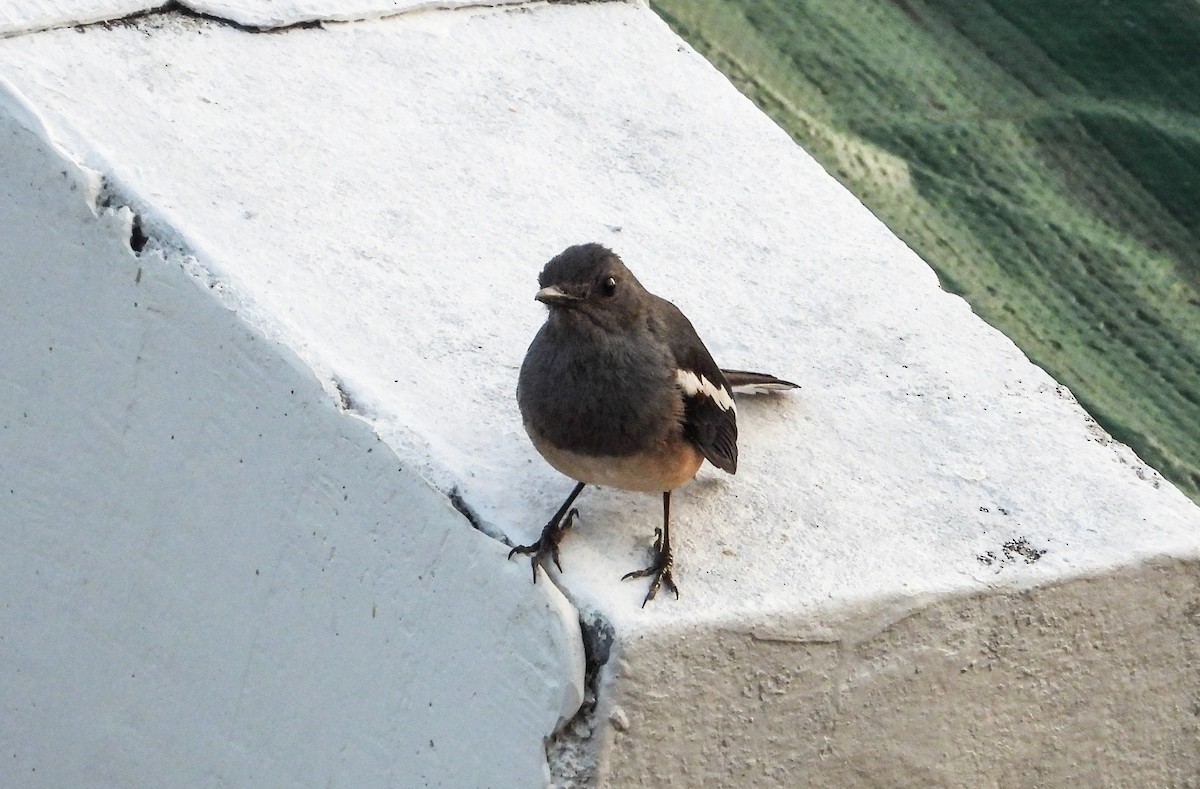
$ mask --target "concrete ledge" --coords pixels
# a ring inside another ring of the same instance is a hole
[[[190,255],[187,271],[250,332],[290,351],[319,382],[331,414],[381,438],[406,470],[417,470],[485,532],[511,542],[529,542],[571,486],[539,460],[523,434],[513,399],[517,365],[543,314],[531,298],[541,263],[570,243],[593,240],[614,246],[648,287],[680,304],[724,366],[765,368],[804,385],[794,396],[741,401],[739,475],[704,471],[673,506],[680,598],[640,608],[644,587],[618,579],[643,563],[657,517],[658,498],[592,490],[579,499],[584,518],[563,544],[564,573],[551,575],[583,615],[593,697],[547,747],[554,783],[788,784],[801,769],[817,783],[968,783],[1090,775],[1106,769],[1119,784],[1184,776],[1197,755],[1187,741],[1196,679],[1171,664],[1189,657],[1195,561],[1200,557],[1200,510],[1089,421],[1071,396],[938,285],[931,271],[643,5],[616,3],[434,12],[266,35],[186,14],[149,15],[128,26],[47,32],[0,41],[0,68],[76,159],[102,173],[115,205],[160,245]],[[476,632],[541,699],[521,742],[569,706],[574,679],[563,608],[496,544],[480,568],[514,612],[530,605],[549,640],[543,651],[495,627]],[[419,719],[386,735],[403,740],[428,729]],[[438,685],[442,640],[433,643],[429,681]],[[1142,712],[1117,715],[1136,687]],[[1157,735],[1125,731],[1130,720],[1158,727]],[[519,784],[530,770],[504,763]]]
[[[664,637],[625,640],[604,713],[620,726],[607,725],[604,773],[611,785],[841,787],[869,784],[899,787],[962,786],[1188,786],[1200,779],[1200,686],[1193,668],[1200,659],[1200,562],[1166,560],[1022,591],[927,601],[899,600],[864,611],[827,612],[789,632],[752,623],[693,628]]]

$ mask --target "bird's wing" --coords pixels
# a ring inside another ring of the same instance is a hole
[[[679,309],[666,300],[658,299],[660,308],[659,313],[664,319],[664,338],[669,345],[676,365],[675,379],[684,397],[684,433],[713,465],[731,474],[736,472],[738,454],[737,439],[736,410],[731,388],[724,374],[714,361],[690,322]]]

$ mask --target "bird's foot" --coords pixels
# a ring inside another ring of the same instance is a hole
[[[652,577],[651,584],[642,604],[643,609],[647,602],[654,599],[660,587],[664,587],[675,595],[678,600],[679,593],[672,576],[673,562],[669,544],[664,549],[663,530],[656,528],[655,532],[656,538],[653,548],[654,558],[651,564],[644,569],[630,572],[623,576],[622,580],[645,577]]]
[[[537,582],[537,571],[539,563],[546,557],[550,557],[560,572],[563,572],[559,557],[559,544],[565,531],[571,527],[575,518],[579,516],[578,508],[573,508],[560,520],[552,520],[544,527],[538,540],[528,545],[512,547],[508,556],[510,561],[515,554],[527,554],[531,556],[531,564],[534,584]]]

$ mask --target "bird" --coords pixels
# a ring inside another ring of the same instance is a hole
[[[579,513],[572,505],[587,485],[662,494],[662,528],[656,528],[650,565],[623,575],[623,579],[650,577],[643,607],[664,587],[678,597],[670,535],[670,493],[691,480],[705,461],[730,474],[736,474],[738,459],[735,389],[768,392],[798,388],[795,384],[769,374],[720,369],[689,320],[674,304],[646,290],[614,251],[596,242],[571,246],[546,263],[539,276],[535,299],[548,307],[547,317],[528,348],[518,376],[517,399],[523,425],[535,449],[554,468],[577,484],[532,544],[515,546],[507,555],[529,554],[535,583],[539,563],[549,557],[562,572],[558,543]]]

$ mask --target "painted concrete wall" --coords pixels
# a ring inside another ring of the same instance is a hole
[[[506,563],[504,547],[477,531],[362,421],[342,412],[290,350],[264,338],[187,271],[197,263],[150,244],[135,256],[128,208],[98,209],[100,179],[52,149],[36,119],[9,94],[0,98],[0,472],[4,487],[0,512],[0,784],[7,786],[403,786],[538,785],[545,771],[543,741],[581,702],[582,656],[576,613],[552,586],[530,587],[526,570]]]

